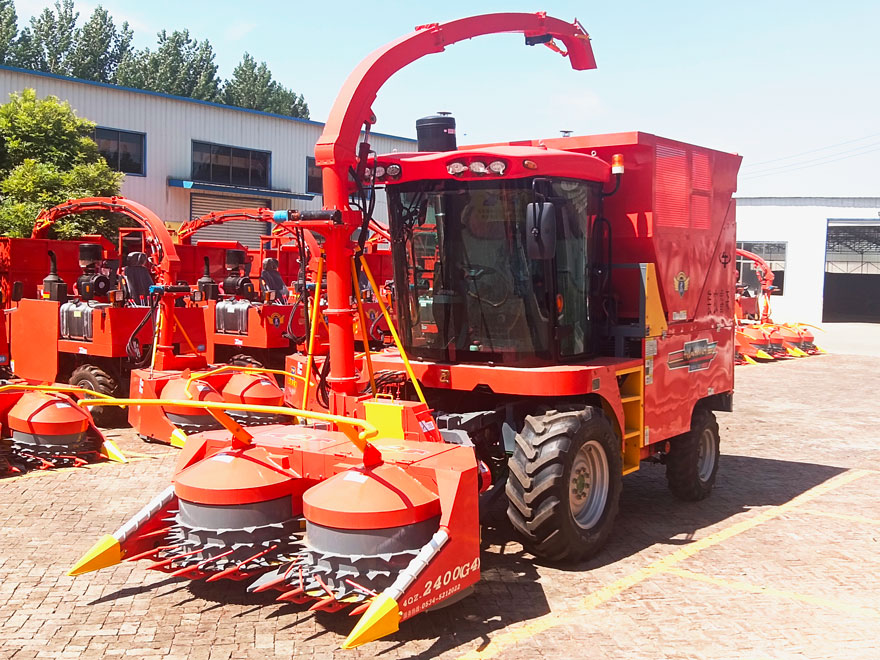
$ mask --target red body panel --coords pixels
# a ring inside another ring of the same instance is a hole
[[[11,323],[11,354],[15,372],[19,377],[34,381],[54,382],[58,375],[58,353],[65,353],[112,358],[125,358],[128,339],[149,310],[145,308],[123,307],[106,307],[91,309],[93,334],[92,341],[60,339],[59,302],[23,299],[10,313]],[[174,341],[186,352],[189,348],[187,336],[197,350],[205,352],[204,311],[201,307],[175,308],[174,312],[179,324],[173,333]],[[147,324],[138,335],[142,344],[152,344],[151,325]],[[187,366],[202,366],[206,363],[202,357],[200,363]],[[186,328],[186,336],[182,333],[181,326]]]

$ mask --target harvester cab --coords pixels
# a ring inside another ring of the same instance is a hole
[[[370,54],[351,75],[337,98],[314,154],[322,169],[325,210],[286,213],[284,220],[321,235],[312,319],[323,305],[330,350],[320,369],[326,395],[315,401],[314,332],[290,379],[300,410],[286,410],[300,420],[295,427],[219,431],[189,436],[178,461],[173,483],[114,534],[105,536],[70,571],[75,575],[129,559],[149,559],[154,569],[192,578],[249,580],[252,590],[280,589],[280,601],[313,602],[311,609],[335,610],[350,606],[363,614],[343,646],[354,647],[396,631],[401,621],[464,596],[480,577],[479,493],[507,492],[508,515],[531,552],[554,560],[583,558],[598,551],[612,530],[624,474],[638,470],[641,460],[665,461],[670,489],[683,499],[703,499],[712,490],[718,463],[718,426],[711,411],[732,406],[733,368],[734,208],[732,199],[740,157],[639,132],[372,157],[368,142],[376,93],[391,75],[416,59],[478,35],[513,31],[566,56],[575,70],[596,68],[588,36],[581,25],[538,14],[504,13],[426,25]],[[396,318],[394,323],[363,250],[370,223],[370,186],[385,184],[391,211],[390,227]],[[372,354],[359,292],[367,279],[397,348]],[[619,153],[631,166],[614,196],[610,179],[623,168]],[[384,384],[407,382],[403,398],[387,397]],[[356,351],[354,319],[361,330],[363,356]]]

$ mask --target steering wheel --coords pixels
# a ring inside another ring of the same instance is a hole
[[[493,307],[500,307],[508,300],[510,293],[510,287],[499,270],[490,266],[471,264],[463,269],[464,277],[468,282],[468,295],[486,302]],[[477,282],[485,277],[492,278],[489,285],[480,287]],[[492,293],[497,294],[493,297]]]

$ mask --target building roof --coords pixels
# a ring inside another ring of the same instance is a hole
[[[783,197],[736,197],[737,206],[817,206],[847,208],[880,208],[880,197]]]
[[[211,106],[230,111],[253,114],[268,117],[324,127],[324,123],[308,119],[304,119],[280,114],[246,108],[170,94],[94,81],[87,80],[51,73],[21,68],[5,65],[0,65],[0,71],[6,71],[61,80],[69,82],[152,96],[184,102]],[[371,135],[414,142],[417,142],[414,138],[399,136],[371,131]]]

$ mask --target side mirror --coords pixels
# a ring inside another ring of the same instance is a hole
[[[556,241],[556,210],[553,202],[529,203],[526,209],[526,241],[528,258],[534,260],[546,260],[555,257]]]
[[[23,297],[23,281],[15,281],[12,286],[11,299],[12,301],[16,302],[20,301]]]

